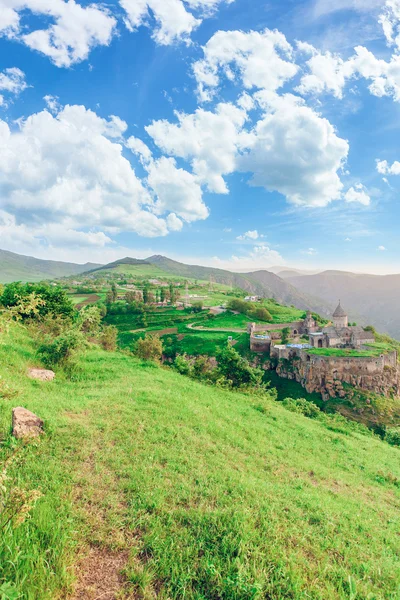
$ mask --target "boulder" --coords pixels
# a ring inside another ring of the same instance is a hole
[[[44,381],[50,381],[54,380],[55,376],[54,372],[50,370],[35,368],[30,368],[28,372],[28,376],[32,379],[34,379]]]
[[[13,436],[18,439],[23,438],[39,437],[43,432],[43,420],[30,411],[22,407],[13,408],[12,419]]]

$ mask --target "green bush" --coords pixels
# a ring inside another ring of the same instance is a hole
[[[264,374],[262,369],[252,367],[247,359],[243,358],[232,346],[229,345],[218,350],[216,354],[216,358],[218,363],[218,371],[232,387],[239,388],[243,387],[262,388],[266,386],[261,381]]]
[[[160,361],[162,357],[163,351],[163,347],[162,340],[157,336],[148,334],[143,338],[139,339],[136,344],[135,351],[136,355],[143,360],[147,360]]]
[[[117,343],[118,329],[112,325],[104,327],[104,328],[100,335],[100,343],[103,349],[109,351],[116,351],[117,347]]]
[[[11,308],[21,306],[20,317],[24,319],[28,318],[43,317],[49,314],[60,315],[64,317],[70,317],[74,314],[74,309],[72,304],[64,290],[60,287],[51,286],[47,284],[33,284],[29,283],[23,284],[19,282],[6,285],[0,298],[0,303],[7,308]],[[27,310],[26,311],[22,308],[24,304],[23,301],[33,296],[41,300],[41,304],[37,306],[37,311]]]
[[[312,402],[307,400],[303,398],[295,399],[291,398],[287,398],[282,401],[283,406],[292,412],[298,413],[303,415],[309,418],[316,418],[320,416],[321,412],[318,406]]]
[[[49,367],[53,367],[59,365],[64,366],[72,364],[77,354],[85,345],[85,339],[82,333],[76,329],[72,329],[50,341],[41,345],[38,350],[38,355],[44,364]]]
[[[395,427],[397,428],[393,428],[387,429],[385,436],[385,440],[390,444],[394,446],[400,446],[400,427]]]

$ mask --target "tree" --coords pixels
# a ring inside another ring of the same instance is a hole
[[[112,291],[110,290],[109,290],[106,295],[106,304],[109,305],[113,303],[114,301],[114,296]]]
[[[288,327],[286,327],[282,329],[281,336],[281,342],[282,344],[286,344],[289,342],[290,332],[290,328]]]
[[[133,291],[127,291],[125,295],[125,299],[128,304],[131,304],[136,301],[136,293]]]
[[[175,304],[176,300],[176,292],[175,288],[171,282],[169,285],[169,298],[171,302],[171,304]]]
[[[201,301],[197,301],[192,304],[192,312],[197,313],[201,312],[203,309],[203,302]]]
[[[161,360],[163,351],[163,345],[161,340],[158,336],[149,334],[143,338],[139,339],[136,345],[136,350],[135,352],[138,357],[144,360],[150,360],[159,362]]]
[[[144,304],[148,304],[149,302],[149,295],[150,297],[149,289],[148,285],[145,285],[143,289],[143,300]]]
[[[104,328],[100,336],[100,343],[104,350],[111,351],[115,351],[117,347],[117,340],[118,330],[115,326],[109,325]]]
[[[118,294],[117,287],[114,281],[111,286],[111,290],[113,301],[114,302],[116,302],[118,298]]]
[[[232,346],[228,345],[225,347],[217,351],[216,357],[218,364],[218,370],[223,377],[231,383],[232,387],[238,387],[247,386],[258,387],[262,386],[263,373],[262,369],[251,367],[251,366],[247,359],[243,358]]]
[[[160,290],[160,302],[165,302],[166,298],[166,291],[164,287],[163,286]]]
[[[58,286],[52,286],[45,284],[33,284],[29,283],[23,284],[19,282],[9,284],[5,286],[2,296],[0,298],[0,304],[7,308],[20,307],[18,310],[21,318],[29,318],[42,317],[48,314],[52,314],[70,318],[74,313],[73,305],[64,290]],[[29,309],[29,302],[26,304],[27,299],[34,296],[39,302],[40,306],[36,305],[35,311]]]
[[[255,319],[270,322],[272,321],[272,317],[269,311],[264,307],[254,307],[249,315],[250,316],[254,317]]]
[[[87,306],[82,309],[79,314],[79,320],[82,332],[86,333],[94,335],[94,334],[98,333],[100,327],[101,321],[101,314],[100,310],[97,306],[91,305],[93,306]]]

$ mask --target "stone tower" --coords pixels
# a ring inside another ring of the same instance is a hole
[[[333,321],[335,328],[341,329],[340,328],[348,327],[348,317],[346,313],[342,307],[341,304],[340,299],[339,302],[338,306],[333,314]]]

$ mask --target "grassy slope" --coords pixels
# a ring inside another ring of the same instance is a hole
[[[33,282],[49,279],[57,278],[65,276],[76,275],[96,266],[96,265],[88,263],[85,265],[46,260],[42,260],[31,257],[16,254],[6,251],[0,250],[0,283],[9,283],[14,281]]]
[[[74,381],[66,381],[60,373],[56,382],[45,384],[26,379],[26,366],[36,364],[33,346],[24,333],[15,329],[0,348],[0,374],[19,394],[17,398],[0,400],[1,458],[9,455],[11,406],[23,405],[45,418],[47,433],[40,443],[21,448],[19,469],[9,470],[23,489],[40,489],[42,493],[30,520],[0,541],[0,581],[13,582],[24,600],[66,599],[77,551],[87,544],[130,550],[126,577],[137,586],[137,598],[151,598],[155,589],[161,599],[322,599],[394,599],[399,597],[399,485],[399,451],[371,436],[334,431],[321,424],[289,412],[271,401],[262,413],[257,399],[206,387],[169,371],[141,363],[125,355],[92,349],[84,357]]]

